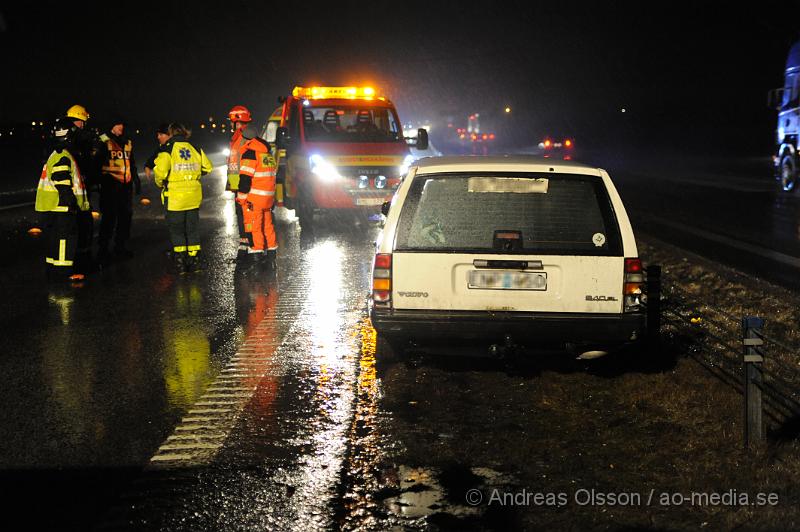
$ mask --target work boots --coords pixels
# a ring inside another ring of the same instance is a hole
[[[264,256],[264,264],[266,268],[270,271],[276,271],[277,267],[276,262],[277,254],[277,250],[267,250]]]
[[[188,262],[188,256],[184,253],[174,253],[173,256],[177,272],[182,274],[187,272]]]
[[[193,256],[187,256],[185,262],[184,273],[195,273],[201,271],[201,266],[198,254]]]

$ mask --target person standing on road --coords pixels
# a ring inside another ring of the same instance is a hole
[[[169,124],[165,123],[161,123],[156,130],[156,138],[159,145],[147,161],[144,166],[145,175],[147,178],[151,178],[153,174],[153,170],[155,166],[155,160],[161,149],[169,139]]]
[[[37,189],[35,211],[45,213],[46,221],[47,250],[45,256],[48,278],[53,280],[66,279],[77,281],[84,280],[84,272],[77,268],[75,257],[78,241],[78,212],[87,212],[89,208],[86,189],[74,153],[74,127],[69,118],[62,118],[56,122],[54,138],[54,148],[43,167]]]
[[[78,209],[77,216],[78,230],[76,255],[75,260],[77,264],[76,268],[85,272],[93,268],[92,249],[92,244],[94,228],[91,205],[91,193],[99,187],[100,179],[100,169],[99,156],[102,150],[102,144],[96,134],[85,126],[90,116],[84,106],[77,104],[70,107],[66,113],[66,118],[73,124],[72,141],[73,150],[72,152],[81,173],[87,192],[87,199],[91,208],[84,211]]]
[[[132,192],[138,196],[141,192],[141,185],[133,155],[132,142],[125,133],[125,120],[119,117],[113,119],[110,130],[99,138],[105,144],[105,152],[103,158],[100,203],[102,217],[99,238],[98,261],[103,264],[109,261],[109,243],[114,236],[114,255],[120,258],[130,258],[134,255],[126,246],[130,233],[132,217]]]
[[[248,125],[240,131],[246,140],[241,157],[239,189],[239,194],[245,194],[244,216],[245,230],[251,235],[252,244],[248,249],[248,254],[259,262],[263,261],[268,269],[274,270],[278,245],[276,237],[272,212],[275,197],[277,165],[267,142],[258,137],[254,126]]]
[[[159,146],[144,165],[145,176],[148,180],[152,178],[155,165],[155,161],[162,148],[170,138],[169,133],[169,124],[163,123],[158,126],[156,132],[156,136]],[[161,192],[161,197],[162,203],[166,209],[167,205],[168,191],[164,188]]]
[[[251,243],[251,238],[245,230],[243,207],[247,195],[239,192],[240,170],[240,163],[243,146],[246,140],[242,137],[242,129],[253,120],[248,109],[241,105],[236,105],[229,112],[229,120],[234,131],[230,142],[228,159],[227,182],[226,190],[232,191],[235,196],[235,207],[239,237],[239,244],[237,254],[237,259],[242,259],[246,255]]]
[[[199,227],[199,209],[202,199],[201,176],[211,173],[213,166],[202,149],[198,149],[188,142],[191,133],[183,124],[174,123],[169,126],[170,138],[161,148],[155,160],[154,172],[155,184],[160,188],[170,190],[166,216],[173,250],[173,256],[180,271],[191,272],[199,270],[199,253],[201,249]]]

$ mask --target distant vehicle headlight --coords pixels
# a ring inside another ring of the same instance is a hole
[[[228,148],[224,148],[222,151],[223,155],[227,157],[230,155],[230,149]]]
[[[326,161],[319,154],[314,154],[309,157],[309,165],[313,174],[319,177],[322,181],[330,183],[340,180],[341,176],[335,167]]]

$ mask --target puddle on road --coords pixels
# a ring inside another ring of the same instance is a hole
[[[386,529],[396,527],[425,528],[427,520],[443,516],[455,519],[481,519],[487,508],[486,501],[469,501],[469,490],[480,490],[483,498],[496,489],[506,491],[516,483],[513,477],[488,467],[473,467],[457,464],[446,467],[426,467],[405,465],[389,466],[391,450],[398,442],[389,440],[380,427],[392,414],[380,407],[381,383],[376,374],[375,361],[376,334],[368,319],[364,319],[360,327],[361,345],[356,410],[349,437],[351,452],[347,469],[348,483],[344,504],[347,515],[340,522],[345,529]],[[442,439],[452,438],[451,434],[441,434]]]
[[[457,517],[477,516],[485,511],[485,495],[493,490],[512,484],[513,478],[490,468],[478,467],[466,468],[456,467],[448,469],[400,466],[396,470],[399,494],[383,499],[383,504],[396,516],[407,519],[416,519],[442,513]],[[481,500],[470,498],[480,492]]]

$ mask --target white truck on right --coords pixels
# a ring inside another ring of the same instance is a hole
[[[768,98],[770,106],[778,111],[778,117],[776,133],[776,150],[773,156],[776,177],[780,182],[784,191],[794,191],[798,178],[798,168],[800,164],[798,157],[798,138],[800,131],[800,40],[790,48],[787,59],[783,87],[770,91]]]

